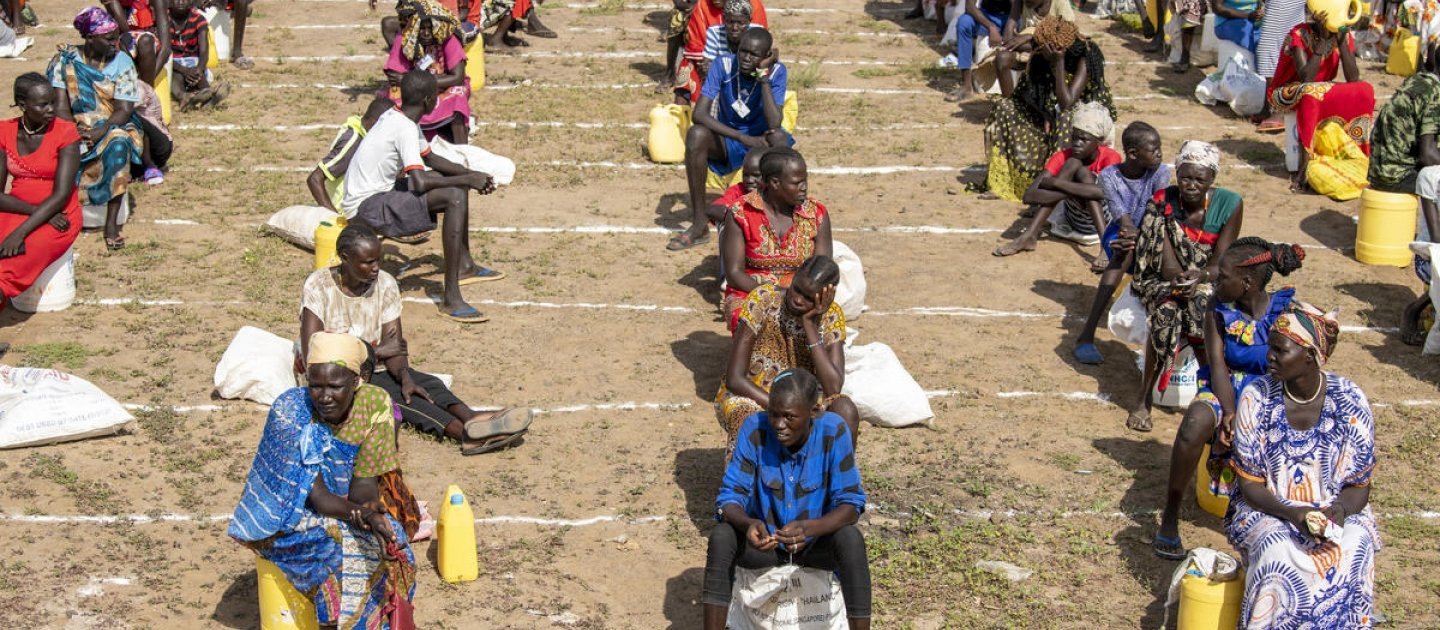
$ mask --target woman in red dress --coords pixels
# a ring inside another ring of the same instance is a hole
[[[6,157],[0,165],[0,191],[10,179],[10,192],[0,194],[0,271],[0,294],[5,302],[28,289],[45,269],[69,249],[80,232],[82,219],[76,188],[76,178],[80,160],[79,135],[74,123],[56,118],[56,93],[45,76],[31,72],[16,78],[14,86],[16,103],[22,110],[21,117],[0,121],[0,145]]]

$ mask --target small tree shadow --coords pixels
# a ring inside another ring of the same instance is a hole
[[[665,73],[666,63],[645,61],[631,62],[629,65],[632,70],[641,74],[652,80],[658,81]]]
[[[1251,139],[1239,139],[1231,138],[1217,140],[1213,143],[1222,151],[1236,157],[1240,163],[1256,165],[1258,171],[1272,173],[1275,177],[1288,180],[1289,176],[1283,165],[1284,157],[1283,151],[1272,143]]]
[[[1356,313],[1348,317],[1351,323],[1367,322],[1378,327],[1399,327],[1405,305],[1417,297],[1417,291],[1403,285],[1374,283],[1347,283],[1335,287],[1341,292],[1367,304]],[[1378,344],[1354,344],[1350,346],[1363,345],[1379,363],[1398,366],[1418,380],[1431,383],[1440,382],[1440,363],[1420,353],[1420,348],[1403,344],[1399,332],[1383,332],[1382,342]]]

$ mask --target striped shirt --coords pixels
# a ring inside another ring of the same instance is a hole
[[[170,31],[172,54],[176,57],[185,57],[198,58],[200,53],[200,42],[208,27],[208,22],[199,11],[193,9],[183,22],[170,22]]]
[[[728,35],[723,24],[710,26],[706,31],[702,55],[704,60],[711,61],[722,55],[735,53],[729,48]],[[749,27],[761,27],[761,25],[752,22]]]

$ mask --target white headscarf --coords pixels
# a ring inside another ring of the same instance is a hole
[[[1194,164],[1209,168],[1218,175],[1219,170],[1220,152],[1216,146],[1207,142],[1195,140],[1187,140],[1181,145],[1175,165],[1176,169],[1185,164]]]
[[[1097,102],[1085,102],[1077,106],[1072,117],[1072,127],[1100,139],[1104,142],[1109,140],[1113,131],[1114,123],[1106,106]]]

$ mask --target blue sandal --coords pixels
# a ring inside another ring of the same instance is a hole
[[[1097,365],[1103,363],[1103,356],[1098,349],[1093,343],[1079,344],[1073,349],[1072,353],[1076,360],[1083,364],[1092,365]]]
[[[1175,561],[1180,561],[1185,559],[1187,556],[1179,535],[1172,538],[1156,534],[1152,543],[1152,549],[1156,556],[1166,560]]]
[[[490,319],[473,307],[467,307],[451,312],[441,311],[442,316],[461,323],[483,323]]]

